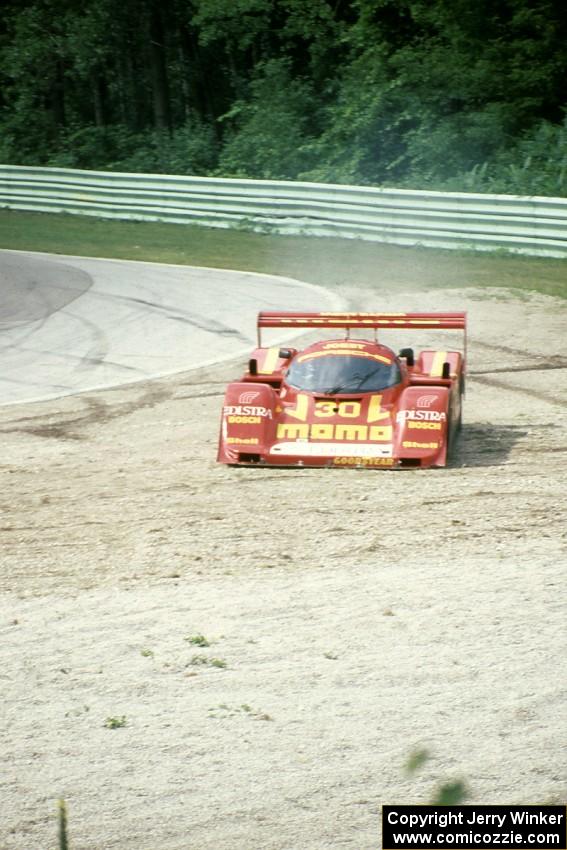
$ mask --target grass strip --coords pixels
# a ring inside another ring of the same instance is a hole
[[[380,243],[323,237],[263,235],[235,228],[225,229],[166,223],[123,221],[65,214],[31,213],[0,209],[0,248],[99,257],[115,258],[255,271],[289,276],[333,288],[343,286],[376,287],[378,292],[390,287],[401,291],[440,288],[497,287],[567,298],[567,260],[529,257],[499,252],[462,251],[425,248],[408,248]]]

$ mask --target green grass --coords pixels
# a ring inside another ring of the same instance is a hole
[[[201,634],[196,635],[188,636],[183,639],[193,645],[201,647],[210,647],[211,643],[205,636]]]
[[[195,666],[210,666],[222,669],[225,669],[227,666],[227,662],[223,659],[217,658],[215,657],[211,658],[205,655],[193,655],[189,664]]]
[[[107,717],[103,724],[106,728],[113,729],[124,728],[127,724],[127,719],[125,715],[120,716],[113,716]]]
[[[67,823],[67,810],[66,803],[63,799],[59,799],[58,804],[58,816],[59,850],[68,850],[69,846],[68,840]]]
[[[265,235],[234,229],[218,229],[163,223],[119,221],[74,215],[30,213],[0,210],[0,248],[206,266],[256,271],[290,276],[333,288],[346,285],[407,290],[497,286],[567,298],[567,260],[535,258],[499,253],[455,251],[394,246],[357,240]],[[379,303],[368,306],[378,309]]]

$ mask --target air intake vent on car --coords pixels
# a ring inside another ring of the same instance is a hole
[[[256,464],[260,462],[261,456],[258,454],[239,452],[239,463],[245,463]]]

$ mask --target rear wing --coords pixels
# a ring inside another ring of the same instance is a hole
[[[299,312],[281,312],[261,311],[257,316],[258,346],[261,347],[261,329],[271,327],[310,328],[344,328],[347,334],[351,328],[370,328],[376,330],[380,328],[396,329],[400,328],[437,330],[438,329],[463,330],[464,338],[464,353],[466,357],[466,312],[414,313],[326,312],[317,313]]]

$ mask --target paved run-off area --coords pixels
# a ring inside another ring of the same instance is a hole
[[[67,799],[71,842],[74,849],[259,850],[373,849],[379,847],[380,804],[427,802],[442,779],[464,778],[471,803],[561,802],[565,800],[566,661],[564,575],[567,558],[567,365],[563,351],[567,318],[565,302],[535,295],[517,299],[507,291],[460,290],[390,295],[346,287],[339,293],[356,309],[468,309],[471,338],[464,430],[459,463],[446,471],[238,470],[215,465],[219,413],[225,382],[242,368],[232,363],[118,389],[0,410],[2,440],[0,673],[3,697],[0,847],[12,850],[56,844],[56,799]],[[403,765],[415,747],[426,747],[431,758],[413,778],[404,774]]]
[[[255,320],[258,309],[300,309],[309,310],[340,309],[343,300],[323,288],[281,276],[185,266],[0,250],[0,405],[56,398],[74,393],[140,381],[247,354],[257,339]]]

